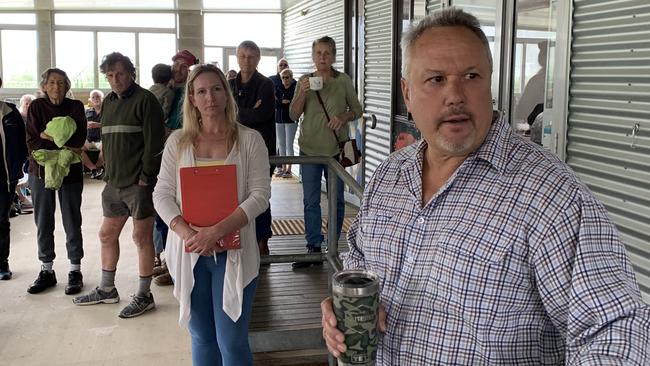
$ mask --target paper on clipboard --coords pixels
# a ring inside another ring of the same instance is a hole
[[[188,167],[180,168],[180,183],[182,199],[181,208],[183,219],[190,224],[201,227],[211,226],[221,221],[233,212],[238,206],[236,165],[217,165],[216,166],[194,167]],[[223,237],[220,244],[225,249],[239,249],[241,245],[240,240],[239,230]]]

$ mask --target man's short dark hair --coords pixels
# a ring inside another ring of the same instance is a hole
[[[256,53],[258,57],[261,57],[261,51],[258,45],[254,42],[250,40],[245,40],[238,45],[236,51],[240,49],[248,49],[252,50]]]
[[[114,52],[104,56],[101,63],[100,68],[101,73],[105,74],[111,69],[118,63],[122,63],[122,64],[125,69],[133,78],[135,80],[136,76],[136,71],[135,67],[130,58],[118,52]]]
[[[155,84],[167,84],[171,80],[172,76],[172,69],[171,65],[164,64],[160,63],[155,65],[152,69],[152,78]]]

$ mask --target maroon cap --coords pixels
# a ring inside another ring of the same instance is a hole
[[[186,50],[182,50],[172,57],[172,61],[180,60],[182,61],[189,66],[194,65],[199,63],[199,61],[190,51]]]

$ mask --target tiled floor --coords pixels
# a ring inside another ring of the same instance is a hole
[[[54,288],[37,295],[27,295],[26,289],[40,271],[35,240],[36,230],[32,215],[23,215],[11,219],[11,235],[12,241],[10,263],[14,276],[11,281],[0,281],[0,366],[51,365],[191,365],[189,335],[177,325],[178,307],[169,287],[160,288],[154,285],[152,290],[157,304],[156,310],[137,318],[124,320],[117,317],[118,312],[127,302],[137,283],[137,257],[135,247],[130,240],[132,225],[128,222],[121,237],[121,254],[116,281],[122,300],[119,304],[78,307],[73,305],[70,297],[63,292],[67,279],[68,265],[61,219],[57,212],[55,237],[57,241],[55,267],[59,284]],[[85,184],[82,209],[85,256],[82,265],[86,291],[98,285],[100,270],[99,245],[96,235],[102,218],[100,196],[103,182],[87,179]],[[302,190],[297,180],[274,181],[272,187],[272,208],[274,216],[288,218],[302,216]],[[347,215],[354,216],[354,207],[349,207]]]

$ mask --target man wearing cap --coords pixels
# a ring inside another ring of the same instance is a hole
[[[172,69],[172,73],[174,86],[175,96],[169,116],[166,127],[172,130],[180,129],[182,126],[183,101],[185,85],[189,72],[189,67],[199,63],[199,59],[194,56],[189,50],[181,50],[171,58],[173,62]]]
[[[237,60],[240,70],[235,79],[228,81],[238,107],[238,121],[244,125],[260,132],[266,144],[269,156],[276,156],[275,109],[275,88],[272,81],[258,72],[257,67],[261,58],[260,48],[252,41],[248,40],[240,43],[236,50]],[[268,241],[272,235],[271,226],[271,213],[270,208],[256,218],[256,232],[261,255],[269,254]],[[273,173],[273,165],[269,174]]]

